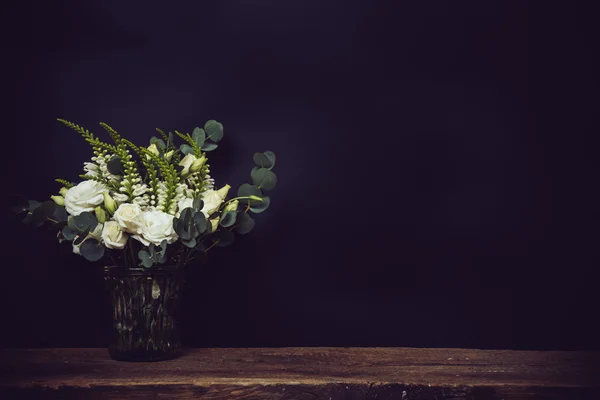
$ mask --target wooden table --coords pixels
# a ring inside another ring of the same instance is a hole
[[[379,400],[472,399],[500,400],[521,399],[600,399],[600,352],[521,351],[449,349],[372,348],[210,348],[206,349],[186,349],[181,357],[173,360],[153,363],[129,363],[110,360],[106,349],[40,349],[0,350],[0,399],[162,399],[292,399],[296,400],[375,399]]]

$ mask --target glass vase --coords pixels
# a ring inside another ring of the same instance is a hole
[[[104,276],[107,286],[112,307],[112,326],[108,349],[111,358],[121,361],[157,361],[170,359],[176,357],[181,347],[178,323],[178,318],[183,277],[182,268],[174,266],[166,266],[146,268],[136,268],[112,266],[106,267]]]

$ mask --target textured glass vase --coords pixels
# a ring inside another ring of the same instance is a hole
[[[176,357],[181,346],[178,328],[178,319],[181,291],[183,284],[182,268],[174,267],[156,267],[146,268],[105,267],[105,279],[108,289],[113,313],[111,335],[109,345],[109,353],[112,359],[123,361],[156,361],[170,359]]]

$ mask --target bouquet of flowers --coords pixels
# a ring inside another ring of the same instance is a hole
[[[80,134],[92,147],[94,156],[83,167],[82,181],[75,183],[62,179],[56,179],[62,186],[58,194],[43,202],[21,199],[16,206],[17,213],[24,216],[23,222],[38,227],[47,225],[56,230],[59,242],[72,241],[73,252],[90,261],[98,261],[107,256],[114,265],[133,267],[141,265],[148,268],[158,264],[179,266],[202,257],[214,246],[228,246],[234,239],[234,233],[245,235],[253,229],[255,222],[250,213],[259,214],[270,206],[270,197],[263,194],[276,186],[277,177],[272,170],[275,164],[275,154],[270,151],[254,154],[253,160],[255,165],[251,172],[251,183],[242,183],[237,192],[237,197],[227,199],[230,188],[228,184],[216,189],[214,180],[209,174],[210,170],[207,153],[216,149],[223,136],[223,125],[215,120],[208,120],[202,128],[196,127],[191,133],[169,132],[157,129],[159,136],[152,137],[148,146],[139,146],[124,138],[106,123],[99,123],[112,139],[112,143],[103,141],[83,127],[62,119],[57,120]],[[179,147],[175,142],[176,136],[184,142]]]

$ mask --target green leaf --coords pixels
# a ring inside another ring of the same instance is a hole
[[[179,237],[183,240],[190,240],[194,235],[194,225],[193,212],[192,208],[187,207],[181,212],[179,220],[176,226],[174,226]]]
[[[97,219],[94,213],[88,212],[87,211],[80,214],[69,219],[68,226],[72,229],[78,232],[84,232],[85,230],[92,231],[95,229],[98,223]]]
[[[56,202],[55,204],[53,200],[48,200],[44,202],[43,202],[41,206],[40,207],[43,211],[44,214],[46,218],[51,218],[54,213],[56,206]]]
[[[233,226],[236,220],[236,214],[238,214],[234,211],[228,211],[222,215],[220,221],[220,225],[224,227],[228,227]]]
[[[255,153],[253,157],[253,160],[257,167],[264,168],[270,169],[269,170],[273,168],[275,164],[275,157],[274,153],[270,152],[266,152],[264,153]]]
[[[202,147],[206,139],[206,134],[204,130],[198,127],[195,127],[192,133],[192,138],[199,147]]]
[[[109,172],[114,175],[124,175],[124,167],[121,160],[118,156],[113,156],[106,164],[108,172]]]
[[[33,211],[31,215],[31,217],[29,221],[34,227],[41,227],[47,219],[44,210],[42,206],[40,206],[34,210]]]
[[[86,259],[93,262],[101,259],[104,255],[105,251],[105,247],[96,239],[90,238],[81,244],[80,249],[80,254]]]
[[[266,168],[260,168],[252,173],[252,180],[254,184],[260,189],[267,190],[272,190],[276,186],[277,182],[277,176],[273,172]]]
[[[196,212],[200,212],[204,206],[204,203],[201,197],[199,196],[197,197],[195,197],[193,201],[193,208]]]
[[[207,222],[205,216],[202,212],[196,212],[193,217],[195,226],[198,233],[201,234],[205,232],[207,228]]]
[[[181,241],[185,246],[189,248],[193,248],[195,247],[197,243],[195,238],[193,237],[192,237],[188,240],[181,240]]]
[[[262,197],[263,196],[261,190],[257,187],[246,183],[239,186],[237,197],[246,197],[251,196]],[[248,199],[240,199],[240,202],[244,204],[255,204],[259,201]]]
[[[240,213],[240,215],[238,219],[238,224],[235,229],[238,234],[242,234],[243,235],[249,233],[253,229],[255,225],[255,221],[251,216],[246,213]]]
[[[169,132],[168,135],[167,148],[175,147],[174,146],[174,137],[172,132]]]
[[[266,196],[262,198],[262,202],[255,203],[250,205],[250,211],[251,211],[257,214],[260,213],[264,212],[270,205],[270,197]]]
[[[42,204],[41,202],[34,200],[29,200],[28,205],[28,209],[31,213],[32,212]]]
[[[154,245],[151,243],[148,247],[150,255],[151,258],[154,259],[156,255],[156,251]]]
[[[218,146],[216,143],[205,142],[201,149],[206,152],[215,150]]]
[[[139,251],[138,254],[139,259],[143,261],[143,260],[150,259],[151,257],[150,253],[147,251],[143,249]]]
[[[205,123],[204,128],[206,132],[209,139],[215,142],[219,142],[223,137],[224,133],[223,129],[223,125],[215,120],[210,120]]]
[[[61,232],[65,240],[71,241],[75,239],[76,234],[77,233],[67,226],[65,226],[62,230]]]
[[[194,152],[191,146],[187,144],[182,144],[180,147],[180,151],[185,155],[189,154],[193,154]]]
[[[164,141],[161,139],[154,136],[150,139],[150,145],[155,144],[157,147],[158,148],[164,151],[166,149],[166,145]]]
[[[55,208],[52,218],[53,219],[60,222],[63,221],[67,221],[68,217],[65,207],[56,205]]]
[[[74,241],[73,244],[76,245],[76,246],[81,244],[88,236],[89,232],[89,228],[87,228],[83,233],[79,234],[78,235]]]
[[[220,230],[215,233],[215,234],[211,236],[211,238],[216,244],[216,246],[221,247],[225,247],[231,244],[234,240],[234,233],[228,230]]]

